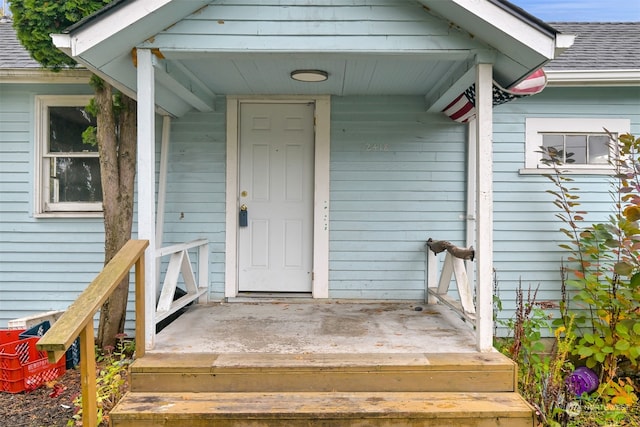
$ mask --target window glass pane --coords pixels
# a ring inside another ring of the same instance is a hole
[[[564,139],[564,135],[545,134],[542,138],[543,143],[543,147],[548,151],[550,149],[555,150],[558,154],[563,156]],[[550,160],[549,156],[546,153],[542,155],[544,160]],[[561,157],[557,159],[561,162],[564,162],[564,158]]]
[[[102,201],[102,193],[100,175],[99,159],[96,157],[82,158],[76,157],[59,157],[50,159],[51,165],[52,176],[50,176],[50,194],[49,201],[53,203],[62,202],[98,202]]]
[[[587,157],[586,150],[587,146],[586,141],[586,135],[566,135],[566,141],[567,163],[586,164]],[[573,161],[568,160],[572,159]]]
[[[609,143],[610,139],[608,135],[590,135],[589,138],[589,164],[608,164],[609,156]]]
[[[98,152],[97,146],[83,143],[82,134],[89,126],[96,126],[95,119],[87,113],[83,107],[49,107],[49,152]]]

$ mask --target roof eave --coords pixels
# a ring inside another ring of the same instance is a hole
[[[622,69],[602,70],[563,70],[545,69],[549,86],[557,87],[568,86],[640,86],[640,70],[636,69],[620,70]]]
[[[144,34],[140,33],[142,25],[136,25],[144,21],[154,23],[149,27],[158,28],[165,28],[207,4],[208,0],[136,0],[132,1],[117,1],[68,28],[54,38],[54,44],[74,58],[81,59],[93,50],[99,49],[108,57],[107,61],[113,58],[112,52],[117,50],[121,51],[129,51],[137,43],[151,36],[156,33]]]
[[[520,9],[503,0],[490,0],[483,2],[475,0],[451,0],[445,3],[438,0],[421,0],[425,5],[439,14],[471,32],[477,37],[484,40],[500,50],[500,43],[518,42],[526,48],[543,56],[549,60],[553,59],[556,46],[556,37],[559,31]],[[483,31],[474,33],[474,29]]]
[[[45,83],[68,84],[88,84],[92,72],[85,69],[79,69],[52,71],[47,69],[46,68],[0,68],[0,83]]]

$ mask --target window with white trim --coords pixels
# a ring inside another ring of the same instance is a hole
[[[546,149],[553,149],[560,154],[559,159],[561,163],[558,167],[565,173],[597,174],[613,172],[610,160],[616,153],[616,145],[611,143],[607,130],[616,138],[620,135],[630,131],[630,120],[626,119],[574,118],[526,118],[526,143],[525,168],[520,173],[546,173],[550,167],[544,163],[542,146]]]
[[[36,96],[36,144],[35,215],[40,216],[96,216],[102,213],[102,192],[98,148],[83,141],[82,134],[88,127],[96,125],[95,119],[84,109],[90,100],[90,96],[62,95]]]

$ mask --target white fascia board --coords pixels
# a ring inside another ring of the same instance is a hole
[[[556,37],[555,58],[556,58],[565,51],[571,47],[574,43],[576,35],[568,34],[557,34]]]
[[[96,19],[81,27],[70,35],[70,42],[71,56],[75,57],[98,45],[111,37],[115,34],[134,24],[146,16],[155,12],[174,0],[135,0],[120,5],[108,13]]]
[[[107,41],[117,34],[126,30],[130,27],[141,24],[147,18],[153,17],[160,18],[153,24],[153,28],[148,28],[147,37],[153,35],[179,20],[193,13],[204,5],[208,4],[209,0],[131,0],[115,7],[78,28],[74,28],[70,33],[71,39],[69,43],[72,57],[77,57]],[[145,40],[131,40],[135,45]]]
[[[488,1],[468,0],[451,0],[447,1],[437,0],[422,0],[423,4],[475,36],[490,44],[499,50],[503,50],[501,46],[506,40],[505,35],[548,59],[553,59],[556,48],[556,36],[534,25],[528,23],[511,11],[506,10]]]
[[[640,70],[568,70],[561,70],[545,69],[549,86],[636,86],[640,85]]]
[[[476,0],[450,0],[474,14],[480,18],[514,39],[519,41],[531,49],[537,52],[547,58],[553,59],[555,54],[556,42],[553,36],[533,26],[528,24],[513,14],[489,2],[480,2]],[[483,37],[479,33],[478,37]]]
[[[53,43],[58,49],[62,51],[69,56],[71,56],[71,38],[69,34],[50,34]]]

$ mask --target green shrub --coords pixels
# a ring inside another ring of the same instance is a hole
[[[566,225],[560,229],[568,237],[569,242],[560,246],[569,252],[566,285],[575,291],[573,297],[565,301],[561,309],[562,317],[554,324],[566,326],[570,315],[581,330],[587,330],[578,337],[572,353],[584,361],[586,366],[600,372],[600,385],[598,392],[601,399],[615,404],[634,405],[638,399],[632,379],[619,376],[619,362],[627,361],[637,369],[640,356],[640,311],[638,307],[640,294],[640,140],[626,133],[617,139],[610,135],[614,150],[618,155],[609,161],[615,173],[610,181],[610,191],[613,201],[612,213],[607,222],[581,227],[587,213],[576,209],[580,206],[577,188],[567,186],[574,180],[562,174],[561,163],[562,153],[552,148],[541,148],[547,163],[552,167],[553,173],[548,175],[557,189],[547,191],[555,197],[554,204],[561,209],[558,216]]]

